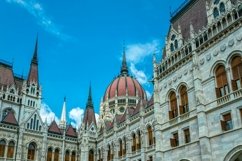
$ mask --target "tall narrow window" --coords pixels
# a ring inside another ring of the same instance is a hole
[[[55,149],[54,156],[54,161],[59,161],[59,149]]]
[[[75,161],[76,158],[76,154],[74,150],[71,155],[71,161]]]
[[[124,141],[123,150],[123,155],[126,155],[126,138],[124,136],[123,143]]]
[[[174,147],[179,146],[179,139],[177,131],[176,133],[173,133],[173,136],[170,140],[171,147]]]
[[[138,133],[138,137],[137,148],[138,150],[141,149],[141,134],[139,130]]]
[[[0,157],[4,157],[5,150],[6,146],[6,141],[5,140],[1,140],[0,143]]]
[[[89,161],[94,161],[94,152],[91,148],[91,150],[89,150]]]
[[[132,136],[132,152],[135,152],[136,150],[136,137],[134,133]]]
[[[70,153],[68,149],[65,153],[65,161],[69,161],[70,157]]]
[[[177,100],[176,93],[175,92],[171,92],[170,97],[170,107],[171,111],[169,111],[169,119],[172,119],[178,116],[177,104]]]
[[[227,131],[233,129],[233,127],[231,115],[232,114],[228,113],[226,114],[225,114],[221,117],[223,117],[223,120],[221,120],[221,126],[223,131]]]
[[[119,157],[123,156],[122,155],[122,152],[123,148],[121,147],[123,147],[121,138],[119,141]]]
[[[190,132],[189,127],[188,129],[184,129],[184,137],[185,143],[189,143],[191,140],[190,136]]]
[[[52,161],[52,148],[50,147],[48,148],[47,157],[47,161]]]
[[[28,148],[28,152],[27,159],[30,160],[35,160],[36,146],[36,144],[34,143],[30,143]]]
[[[220,12],[220,13],[224,13],[225,11],[225,6],[223,2],[222,3],[221,2],[219,6]]]
[[[8,145],[7,158],[13,158],[14,154],[14,148],[15,144],[14,141],[10,141]]]
[[[108,146],[108,150],[107,161],[110,161],[111,159],[111,148],[109,144]]]
[[[219,14],[218,8],[214,8],[213,13],[214,18],[216,18],[220,15]]]
[[[223,65],[220,65],[216,70],[215,75],[216,73],[216,79],[217,85],[216,92],[217,98],[219,98],[228,94],[229,93],[229,89],[227,79],[225,68]]]
[[[180,97],[181,101],[180,99],[181,105],[179,106],[180,114],[183,114],[189,111],[188,106],[188,99],[187,88],[184,86],[183,85],[180,89]]]
[[[242,83],[242,60],[241,60],[242,58],[238,56],[237,56],[233,58],[231,62],[232,73],[233,77],[232,83],[232,87],[234,91],[240,89],[242,86],[241,87]]]
[[[149,146],[152,145],[153,145],[153,132],[151,126],[148,126],[147,130],[148,132],[148,142]]]

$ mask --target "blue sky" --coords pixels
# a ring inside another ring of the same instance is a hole
[[[41,113],[47,117],[60,117],[64,96],[67,96],[67,113],[70,118],[69,122],[76,123],[80,122],[80,116],[85,108],[88,92],[88,87],[91,81],[95,110],[98,114],[100,101],[107,87],[114,77],[119,74],[123,49],[123,41],[125,39],[127,59],[131,75],[135,76],[142,84],[148,93],[152,93],[152,86],[148,81],[152,76],[152,53],[156,50],[158,59],[162,56],[160,51],[163,46],[166,34],[169,26],[170,12],[179,7],[183,0],[176,1],[162,0],[104,0],[100,1],[96,0],[83,0],[61,1],[53,0],[49,1],[31,0],[2,0],[0,3],[0,18],[2,22],[0,26],[0,58],[12,62],[13,61],[14,73],[27,75],[34,48],[37,32],[39,36],[39,73],[40,81],[43,91],[43,107],[46,109]]]

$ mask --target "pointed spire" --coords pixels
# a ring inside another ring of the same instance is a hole
[[[126,59],[125,46],[125,41],[123,47],[123,52],[122,65],[120,74],[124,76],[124,75],[128,75],[128,69]]]
[[[90,83],[89,89],[89,93],[87,102],[86,107],[87,108],[93,108],[92,95],[91,89],[91,85]]]
[[[30,68],[29,74],[28,77],[28,83],[33,82],[37,83],[39,86],[38,77],[38,36],[37,34],[35,45],[35,47],[31,63]]]
[[[38,64],[38,33],[37,35],[35,45],[34,53],[33,54],[32,63]]]
[[[61,119],[60,122],[60,126],[61,128],[65,128],[66,126],[66,97],[64,97],[64,101],[62,109]]]

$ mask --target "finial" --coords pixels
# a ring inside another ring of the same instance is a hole
[[[86,108],[91,107],[89,108],[93,108],[92,96],[91,89],[91,84],[90,82],[89,89],[88,100],[86,106]]]
[[[126,59],[125,46],[125,42],[124,40],[123,48],[123,52],[122,65],[120,74],[124,76],[124,75],[128,75],[128,71]]]

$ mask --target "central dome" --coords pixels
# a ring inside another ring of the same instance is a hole
[[[137,80],[131,76],[129,76],[126,60],[125,54],[124,52],[123,57],[122,64],[120,74],[111,82],[107,88],[103,97],[103,98],[101,106],[101,112],[104,117],[106,116],[110,118],[112,118],[117,114],[123,114],[127,108],[128,107],[133,107],[135,108],[139,101],[143,100],[144,101],[148,100],[145,92],[143,88]]]

